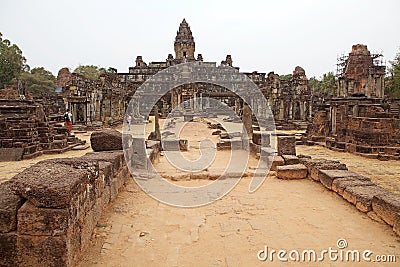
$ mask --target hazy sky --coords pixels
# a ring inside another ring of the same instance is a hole
[[[196,42],[196,54],[201,53],[205,61],[221,62],[227,54],[231,54],[234,66],[238,66],[243,71],[274,72],[280,74],[291,73],[298,64],[304,68],[308,77],[314,76],[318,77],[324,73],[335,70],[337,55],[350,52],[352,44],[362,43],[367,45],[371,52],[382,52],[386,60],[392,60],[400,48],[399,17],[400,4],[399,0],[363,1],[314,1],[308,0],[242,1],[219,1],[215,0],[197,1],[160,1],[144,0],[138,1],[102,0],[92,1],[24,0],[0,0],[0,30],[5,38],[16,44],[21,48],[31,67],[42,66],[56,74],[61,67],[68,67],[72,70],[80,64],[91,64],[104,67],[115,67],[120,72],[127,72],[129,66],[133,66],[137,55],[142,55],[145,61],[164,61],[169,53],[174,54],[173,43],[180,23],[185,17],[191,28]]]

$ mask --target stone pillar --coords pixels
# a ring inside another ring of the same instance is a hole
[[[160,130],[159,119],[158,106],[156,105],[155,104],[154,109],[155,127],[154,131],[155,133],[155,140],[160,141],[161,139],[161,134]]]
[[[309,118],[311,122],[312,118],[312,112],[313,114],[312,108],[313,110],[312,100],[310,100],[309,107]]]
[[[291,120],[293,119],[293,102],[291,102],[293,101],[289,102],[289,110],[288,119]]]
[[[336,135],[336,116],[337,108],[338,107],[335,106],[331,107],[331,133],[332,135]]]
[[[279,120],[284,120],[285,118],[285,107],[284,102],[281,98],[280,100],[279,115]]]
[[[198,111],[197,98],[196,94],[198,93],[194,92],[193,99],[193,111],[196,112]]]
[[[252,124],[252,113],[250,107],[245,103],[244,102],[243,111],[243,116],[242,120],[249,139],[251,140],[252,138],[253,133]]]
[[[199,102],[199,111],[203,111],[203,104],[202,93],[200,93]]]

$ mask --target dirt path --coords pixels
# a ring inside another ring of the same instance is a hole
[[[257,252],[267,246],[270,250],[298,250],[300,254],[305,250],[315,250],[319,256],[322,250],[337,249],[336,240],[345,238],[349,246],[342,250],[373,250],[372,258],[379,254],[400,256],[400,238],[396,237],[391,228],[386,225],[373,221],[334,193],[325,189],[322,185],[309,180],[291,181],[278,180],[272,173],[254,194],[247,193],[250,179],[245,178],[226,196],[212,204],[197,208],[177,208],[160,203],[144,193],[133,180],[128,183],[125,189],[104,213],[93,235],[93,242],[79,266],[276,266],[297,265],[296,262],[284,263],[277,260],[262,262],[257,259]],[[181,134],[187,137],[192,137],[186,157],[191,158],[198,154],[196,147],[203,137],[211,134],[201,125],[190,124]],[[353,262],[331,262],[327,255],[324,262],[305,262],[302,266],[366,266],[365,261],[357,265]],[[176,176],[181,174],[169,165],[164,156],[156,168],[166,175]],[[182,179],[174,182],[186,186],[200,186],[211,182],[207,180],[186,180]],[[226,151],[219,151],[215,161],[217,169],[228,155]],[[396,262],[383,264],[374,262],[371,266],[396,266]],[[256,160],[251,157],[248,172]]]
[[[376,254],[393,254],[400,258],[399,238],[394,236],[392,229],[386,225],[375,222],[333,193],[326,190],[321,185],[308,180],[296,181],[283,181],[270,176],[260,189],[253,194],[247,193],[249,179],[242,179],[235,189],[222,199],[210,205],[198,208],[175,208],[160,203],[143,193],[133,181],[128,184],[125,191],[121,193],[104,215],[95,232],[93,245],[85,255],[85,259],[79,266],[254,266],[258,265],[271,266],[270,262],[259,262],[256,253],[267,245],[271,249],[297,250],[310,249],[321,251],[330,247],[336,248],[336,241],[340,238],[345,238],[348,243],[348,249],[371,250]],[[305,266],[355,266],[355,263],[331,262],[327,259],[322,263],[306,263]],[[202,181],[194,180],[180,183],[192,186],[200,185]],[[370,266],[397,266],[392,263],[382,264],[375,263]],[[276,258],[272,266],[284,266]]]

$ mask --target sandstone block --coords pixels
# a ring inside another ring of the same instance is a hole
[[[27,201],[18,211],[18,234],[35,235],[56,235],[65,234],[68,229],[70,223],[70,219],[68,209],[63,209],[41,208],[36,207]]]
[[[400,236],[400,213],[396,213],[394,219],[393,231],[399,236]]]
[[[385,194],[387,192],[383,188],[378,186],[373,185],[371,186],[362,186],[346,187],[346,188],[343,193],[343,198],[355,205],[357,209],[363,212],[368,212],[372,210],[372,201],[373,197],[381,194]]]
[[[0,266],[17,266],[17,256],[16,249],[17,251],[16,242],[16,232],[11,232],[9,233],[0,233]]]
[[[295,164],[293,165],[277,166],[277,178],[284,179],[303,179],[307,177],[307,171],[308,173],[307,167],[301,164]]]
[[[122,150],[122,133],[121,133],[116,130],[104,130],[100,131],[94,131],[91,135],[90,140],[92,149],[95,151],[103,151],[118,150]]]
[[[1,184],[0,185],[0,233],[5,233],[10,232],[16,230],[17,224],[17,210],[21,207],[22,203],[21,197],[17,195],[11,190],[10,186],[10,182],[6,182]]]
[[[284,158],[285,165],[301,164],[300,163],[299,158],[297,156],[293,155],[282,155],[283,160]]]
[[[277,143],[278,155],[296,155],[295,142],[296,142],[295,137],[296,136],[278,136],[277,139]]]
[[[361,176],[353,172],[346,170],[319,170],[318,177],[322,184],[329,189],[332,190],[332,183],[335,179],[339,179],[351,177],[357,177]]]
[[[370,181],[371,180],[365,177],[360,176],[358,177],[350,177],[339,179],[335,179],[332,183],[332,190],[342,196],[344,191],[347,187],[364,186],[371,186],[376,185]]]
[[[309,160],[304,160],[303,164],[308,168],[308,172],[311,178],[316,181],[319,181],[319,170],[347,170],[347,169],[346,165],[339,162],[340,161],[335,161],[323,159],[313,159]]]
[[[376,195],[372,200],[372,207],[374,212],[388,224],[392,226],[394,226],[395,220],[396,222],[397,215],[400,211],[400,195],[387,191],[387,193],[385,194]]]
[[[52,164],[45,161],[38,163],[18,174],[14,176],[12,186],[18,194],[29,200],[34,205],[38,207],[59,208],[64,208],[68,207],[73,197],[74,196],[84,191],[89,182],[90,174],[87,170],[81,169],[76,169],[70,166],[62,164]]]
[[[280,156],[276,156],[274,157],[273,158],[273,159],[270,170],[272,171],[276,171],[278,166],[283,166],[284,164],[284,159]]]

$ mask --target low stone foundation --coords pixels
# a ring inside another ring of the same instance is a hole
[[[90,239],[104,207],[115,198],[124,185],[131,176],[126,165],[122,151],[114,151],[110,152],[93,152],[79,158],[44,160],[18,174],[9,181],[0,185],[0,266],[73,266],[90,243]]]

